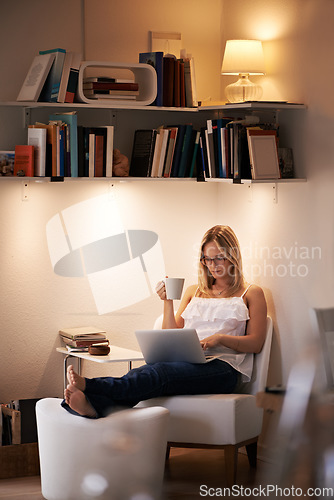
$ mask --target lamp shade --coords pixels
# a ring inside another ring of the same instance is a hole
[[[243,74],[255,75],[264,74],[264,57],[263,53],[262,42],[258,40],[227,40],[225,50],[222,66],[221,73],[224,74],[236,75]]]

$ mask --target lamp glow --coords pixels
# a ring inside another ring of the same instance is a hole
[[[264,57],[263,53],[262,42],[258,40],[227,40],[225,50],[222,66],[221,74],[232,75],[239,75],[238,81],[227,86],[225,90],[226,98],[233,103],[258,100],[262,97],[262,89],[260,85],[255,84],[249,80],[249,75],[262,75],[265,73],[264,68]]]

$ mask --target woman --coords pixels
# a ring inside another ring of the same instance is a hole
[[[188,287],[174,316],[173,300],[166,300],[165,284],[161,281],[157,286],[157,292],[164,304],[163,328],[196,328],[203,348],[217,358],[205,364],[195,364],[178,362],[156,363],[133,369],[121,378],[109,377],[87,379],[78,375],[71,365],[68,370],[68,384],[63,405],[70,412],[92,418],[98,418],[104,416],[111,410],[117,407],[133,407],[140,401],[154,397],[173,395],[227,393],[234,392],[239,382],[250,381],[253,364],[253,354],[261,351],[265,339],[267,310],[265,298],[262,289],[255,285],[249,285],[244,281],[239,243],[232,229],[227,226],[214,226],[204,235],[201,245],[199,264],[198,284]]]

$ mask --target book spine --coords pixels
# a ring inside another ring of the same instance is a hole
[[[38,52],[42,55],[52,52],[55,52],[55,58],[48,76],[42,90],[41,95],[39,100],[49,102],[57,102],[62,72],[65,56],[66,51],[63,49],[57,49],[49,51],[42,51]]]
[[[46,129],[40,128],[32,128],[28,127],[28,145],[34,146],[34,175],[43,177],[45,176],[46,160]]]
[[[14,175],[22,175],[28,177],[34,177],[34,145],[17,145],[15,148],[14,171]]]

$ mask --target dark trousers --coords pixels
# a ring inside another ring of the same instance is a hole
[[[180,362],[164,362],[144,365],[131,370],[125,375],[121,377],[106,377],[86,379],[86,388],[84,392],[88,401],[96,411],[98,417],[103,417],[115,409],[132,407],[141,401],[156,397],[180,395],[232,393],[238,383],[238,372],[227,363],[220,360],[214,360],[204,364],[195,364]],[[70,412],[76,414],[64,401],[62,405]]]

